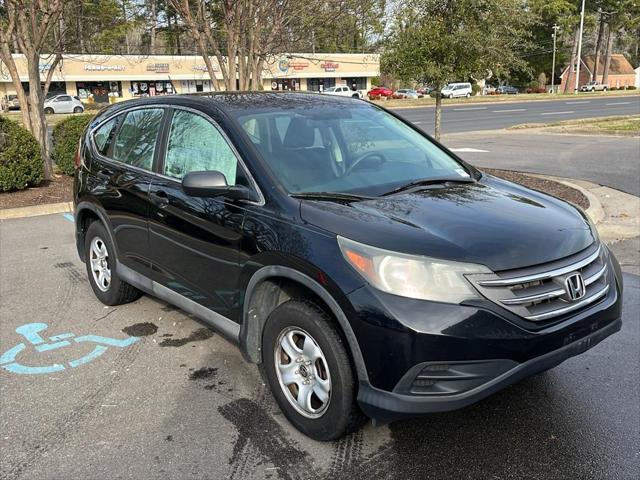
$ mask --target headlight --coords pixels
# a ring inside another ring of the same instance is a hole
[[[344,258],[374,287],[385,292],[400,296],[417,299],[451,303],[458,303],[469,299],[480,298],[480,296],[463,275],[493,273],[484,265],[456,262],[389,251],[363,244],[338,236],[338,242]]]

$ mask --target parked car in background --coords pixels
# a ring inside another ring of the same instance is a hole
[[[377,98],[381,97],[388,98],[392,96],[394,92],[390,89],[386,87],[380,86],[381,87],[376,87],[372,88],[368,93],[367,91],[367,97],[368,95],[369,99]]]
[[[606,91],[610,88],[608,84],[604,84],[597,81],[591,81],[586,84],[581,86],[580,91],[583,92]]]
[[[434,92],[434,87],[430,86],[424,86],[417,89],[416,90],[418,94],[425,95],[429,95],[433,90]]]
[[[341,96],[348,97],[358,98],[362,98],[363,95],[360,91],[354,90],[349,87],[345,86],[333,86],[335,87],[330,87],[322,91],[321,93],[329,95]]]
[[[421,97],[422,95],[417,92],[416,90],[410,89],[398,89],[393,93],[392,98],[397,99],[416,99]]]
[[[446,85],[441,91],[441,95],[445,98],[450,98],[465,97],[469,98],[473,92],[472,88],[471,83],[465,82],[460,83],[451,83]]]
[[[19,99],[17,95],[8,95],[7,98],[7,103],[6,103],[8,110],[19,110],[20,108],[20,103]]]
[[[404,119],[365,101],[306,93],[239,92],[231,95],[153,97],[114,104],[100,112],[83,134],[77,151],[74,193],[76,246],[95,296],[107,306],[132,302],[146,292],[193,314],[239,345],[245,359],[263,365],[264,377],[284,415],[298,430],[317,440],[332,440],[358,428],[367,416],[380,422],[466,407],[522,379],[548,369],[592,347],[621,328],[623,278],[620,266],[583,210],[551,196],[480,172]],[[601,377],[587,371],[579,373],[591,388],[603,388]],[[535,400],[544,411],[544,394]],[[508,395],[515,407],[521,399]]]
[[[44,105],[44,111],[46,114],[61,113],[81,113],[84,111],[84,107],[78,96],[64,95],[56,95],[45,100]]]
[[[498,87],[497,86],[495,93],[500,94],[518,94],[519,92],[518,88],[515,87],[510,85],[503,85]]]

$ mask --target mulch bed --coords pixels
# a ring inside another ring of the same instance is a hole
[[[73,201],[73,178],[62,175],[56,177],[53,181],[35,188],[5,193],[0,193],[0,209],[4,209],[52,203]],[[490,169],[482,169],[487,173],[552,195],[577,205],[584,209],[589,207],[589,200],[579,191],[559,183],[535,177],[518,172]]]
[[[56,176],[51,182],[43,182],[40,186],[17,191],[0,193],[0,209],[4,209],[21,207],[53,203],[68,202],[73,201],[73,178],[65,175]]]
[[[512,171],[484,168],[481,170],[487,173],[524,186],[536,190],[541,191],[569,202],[580,207],[585,210],[589,207],[590,203],[586,196],[581,192],[575,189],[554,181],[543,179],[522,173]]]

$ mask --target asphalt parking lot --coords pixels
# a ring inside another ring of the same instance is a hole
[[[132,304],[108,309],[95,299],[75,250],[72,223],[63,215],[0,221],[0,479],[222,479],[368,479],[397,478],[444,479],[636,479],[639,467],[640,401],[638,372],[640,365],[640,277],[625,273],[624,330],[579,357],[569,360],[553,370],[521,382],[468,409],[376,427],[369,425],[360,432],[334,443],[315,443],[295,431],[279,412],[255,366],[245,363],[236,347],[189,316],[167,304],[146,296]],[[637,262],[637,248],[614,247],[626,257],[624,263]]]

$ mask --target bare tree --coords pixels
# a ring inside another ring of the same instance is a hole
[[[47,126],[44,111],[44,102],[55,70],[62,58],[61,49],[64,25],[59,22],[64,5],[64,0],[4,0],[6,19],[0,19],[0,59],[9,72],[20,103],[23,124],[34,136],[39,143],[44,164],[44,179],[50,181],[53,177],[53,171],[48,140]],[[25,58],[29,82],[29,93],[28,96],[22,86],[15,57],[11,53],[22,53]],[[41,58],[46,45],[52,42],[57,47],[54,52],[49,52],[49,57]],[[41,78],[41,71],[47,71],[43,85]],[[17,52],[13,51],[17,46]]]

